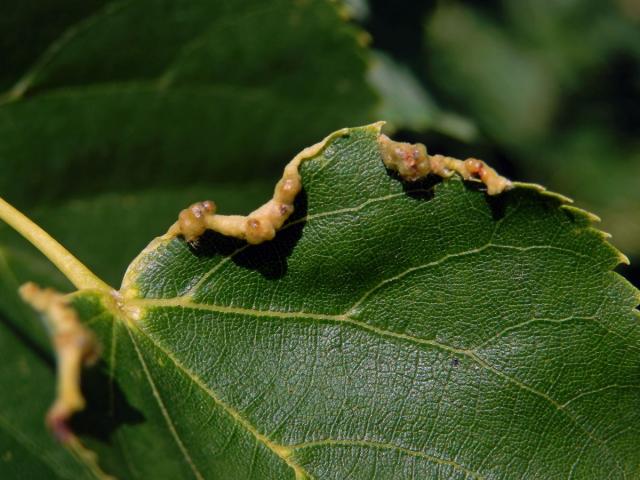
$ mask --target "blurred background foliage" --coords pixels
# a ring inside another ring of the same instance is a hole
[[[127,0],[23,0],[4,10],[0,22],[0,195],[31,215],[105,279],[117,286],[127,264],[151,238],[163,232],[184,205],[207,197],[217,200],[223,212],[246,212],[267,198],[287,159],[335,129],[385,119],[396,138],[425,143],[430,152],[483,158],[514,179],[537,182],[574,198],[577,204],[603,217],[602,229],[612,233],[614,243],[640,264],[640,2],[636,0],[495,0],[487,2],[383,0]],[[0,225],[0,260],[11,267],[14,284],[27,276],[48,276],[54,284],[68,287],[46,262],[5,227]],[[638,269],[623,271],[637,282]]]

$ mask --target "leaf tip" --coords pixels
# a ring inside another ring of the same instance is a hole
[[[629,257],[624,254],[620,251],[617,251],[619,260],[621,264],[627,265],[631,265],[631,263]],[[640,292],[639,290],[638,298],[640,299]]]

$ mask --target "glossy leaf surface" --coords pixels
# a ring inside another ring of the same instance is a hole
[[[639,474],[640,338],[637,291],[611,270],[622,258],[591,225],[589,214],[565,205],[561,198],[525,184],[492,199],[476,186],[456,180],[405,185],[386,171],[379,156],[376,127],[365,127],[331,140],[322,154],[302,164],[304,191],[298,199],[295,215],[272,242],[250,247],[239,241],[209,233],[195,247],[179,239],[155,241],[131,266],[119,298],[100,292],[81,292],[74,298],[79,313],[102,338],[105,362],[91,391],[92,405],[80,424],[85,442],[99,453],[102,468],[120,478],[431,478],[632,478]]]

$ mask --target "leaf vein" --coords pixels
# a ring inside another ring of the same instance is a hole
[[[131,331],[127,329],[130,338],[149,384],[152,390],[153,395],[157,402],[161,412],[165,420],[170,432],[177,444],[183,455],[185,460],[198,480],[204,480],[204,478],[193,461],[186,448],[179,436],[157,388],[138,345]]]
[[[369,440],[331,439],[323,439],[321,440],[307,442],[291,445],[288,447],[294,450],[299,450],[307,448],[314,448],[326,446],[351,446],[371,448],[383,450],[384,449],[394,450],[412,456],[422,458],[440,465],[448,465],[476,479],[481,479],[485,478],[478,472],[472,470],[455,461],[432,455],[419,451],[400,446],[390,443],[378,442]]]
[[[512,250],[521,252],[535,250],[555,250],[564,252],[588,259],[589,257],[573,250],[547,245],[536,245],[525,247],[520,247],[509,245],[495,244],[490,242],[482,246],[472,249],[445,255],[437,260],[409,268],[391,277],[384,279],[362,295],[345,313],[345,315],[353,314],[362,304],[364,301],[376,291],[386,285],[394,282],[414,272],[442,264],[452,259],[475,254],[480,253],[491,248]]]
[[[564,408],[562,404],[547,394],[534,388],[499,370],[477,354],[473,350],[457,348],[434,340],[425,339],[402,333],[395,332],[375,327],[365,322],[343,315],[316,314],[304,312],[291,312],[263,311],[234,307],[226,307],[217,305],[197,304],[178,298],[172,299],[141,299],[131,301],[137,305],[160,308],[169,307],[211,311],[223,314],[232,314],[259,317],[284,318],[303,318],[345,323],[386,337],[399,339],[413,343],[431,346],[448,352],[466,356],[481,366],[510,383],[543,399],[560,411],[588,437],[596,442],[610,454],[609,450],[603,442],[593,434],[591,430],[581,425],[576,416]]]
[[[402,192],[369,199],[359,205],[330,211],[307,215],[289,222],[282,227],[279,231],[283,231],[293,226],[302,223],[308,222],[319,218],[330,217],[346,213],[352,213],[360,211],[372,204],[389,200],[394,198],[407,196],[405,192]],[[234,257],[252,246],[250,244],[246,244],[236,250],[223,258],[200,278],[187,292],[179,297],[192,298],[212,276]]]
[[[599,393],[607,390],[614,389],[640,389],[640,384],[610,384],[590,391],[582,392],[563,403],[560,407],[564,408],[575,401],[583,397]]]
[[[311,478],[301,466],[292,461],[288,447],[277,444],[261,433],[237,411],[219,398],[215,392],[204,383],[204,381],[186,367],[170,352],[163,347],[153,336],[141,329],[137,330],[145,335],[154,345],[157,349],[173,362],[176,367],[182,372],[217,404],[238,424],[255,437],[256,441],[262,444],[285,462],[294,472],[297,478]]]

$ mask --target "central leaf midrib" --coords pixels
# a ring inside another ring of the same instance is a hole
[[[166,349],[151,335],[140,328],[136,328],[134,323],[129,322],[127,329],[132,336],[132,342],[134,342],[133,337],[134,330],[143,335],[164,355],[175,364],[174,365],[209,397],[227,413],[231,419],[252,435],[256,441],[262,444],[275,455],[288,465],[294,472],[296,479],[311,479],[311,476],[299,465],[292,460],[291,456],[292,452],[287,446],[278,444],[274,442],[264,435],[235,409],[219,398],[215,392],[203,382],[200,378],[181,363],[171,352]]]
[[[426,459],[435,463],[449,465],[475,478],[482,479],[482,475],[454,461],[413,450],[407,447],[381,442],[354,440],[323,439],[318,441],[287,445],[279,444],[273,441],[263,434],[236,410],[218,397],[216,393],[196,374],[185,366],[152,335],[142,329],[135,329],[143,335],[185,375],[218,405],[237,423],[254,437],[256,441],[262,444],[294,470],[297,479],[313,479],[313,477],[294,461],[293,456],[295,450],[333,444],[358,445],[373,448],[385,448],[392,449],[409,455]]]
[[[535,395],[552,405],[581,430],[588,439],[597,443],[617,463],[607,446],[588,429],[581,425],[576,417],[564,408],[566,406],[545,393],[527,385],[492,366],[472,350],[457,348],[431,340],[423,339],[406,334],[381,329],[353,318],[348,315],[376,290],[415,271],[434,266],[458,257],[479,253],[491,248],[511,250],[515,251],[546,250],[560,251],[581,258],[586,256],[574,250],[551,245],[532,245],[526,246],[502,245],[493,242],[498,225],[496,226],[490,240],[484,245],[461,252],[449,253],[434,261],[412,267],[389,278],[382,280],[367,291],[343,314],[323,314],[303,312],[264,311],[215,305],[193,303],[191,295],[164,299],[138,298],[125,301],[129,306],[137,309],[176,307],[214,311],[218,313],[281,318],[304,318],[322,321],[337,321],[355,326],[383,336],[396,338],[441,349],[451,353],[463,355],[482,367],[519,388]],[[142,313],[133,322],[178,368],[202,389],[238,423],[275,454],[282,459],[296,471],[297,465],[292,463],[290,457],[292,452],[283,450],[291,447],[276,444],[262,434],[233,408],[222,401],[203,381],[184,366],[150,334],[144,330],[144,321]],[[374,199],[370,199],[362,204],[339,210],[344,212],[360,210],[374,201],[385,200],[400,195],[394,194]],[[212,273],[218,270],[230,256],[225,256],[204,278],[210,278]],[[325,216],[337,212],[321,212],[316,216]],[[204,283],[201,279],[196,285],[200,287]]]

